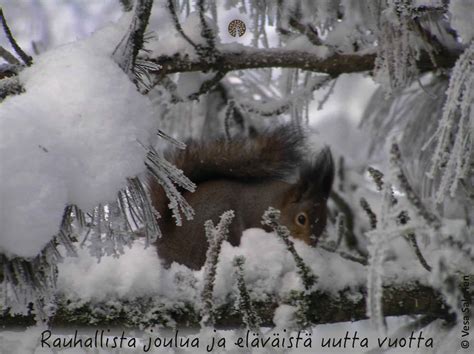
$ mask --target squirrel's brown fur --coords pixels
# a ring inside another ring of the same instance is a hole
[[[223,138],[208,142],[188,141],[186,150],[176,150],[165,155],[166,159],[171,162],[178,168],[183,171],[186,176],[196,184],[211,180],[222,179],[234,179],[242,181],[253,182],[269,179],[277,179],[285,177],[295,171],[303,158],[304,136],[299,128],[285,125],[274,130],[261,133],[250,139],[246,137],[235,137],[229,140]]]
[[[236,215],[230,229],[229,242],[234,245],[238,245],[243,230],[253,227],[261,227],[261,217],[264,211],[271,206],[281,210],[281,222],[289,228],[293,236],[302,240],[309,244],[315,244],[311,236],[319,236],[324,228],[326,221],[326,201],[329,195],[334,175],[334,168],[330,152],[326,150],[321,153],[311,162],[304,162],[305,136],[298,128],[291,126],[283,126],[272,131],[268,131],[251,138],[233,138],[229,140],[221,139],[205,143],[189,141],[185,150],[165,154],[166,158],[178,168],[198,186],[195,193],[183,192],[184,196],[196,212],[194,220],[184,221],[181,227],[176,226],[172,217],[167,208],[168,201],[162,188],[154,179],[150,178],[150,192],[153,204],[162,216],[158,222],[164,236],[156,242],[159,256],[169,265],[174,260],[197,270],[204,264],[207,247],[207,240],[204,233],[204,222],[210,218],[216,224],[223,212],[230,209],[234,210]],[[299,180],[293,184],[281,180],[295,172],[299,172]]]

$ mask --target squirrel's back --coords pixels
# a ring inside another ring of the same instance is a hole
[[[268,179],[278,179],[286,177],[294,171],[302,160],[305,141],[304,136],[299,128],[289,125],[285,125],[276,129],[258,134],[252,138],[242,137],[236,137],[229,139],[223,138],[207,142],[188,141],[186,149],[166,153],[165,158],[181,170],[192,181],[197,184],[210,180],[225,179],[234,179],[244,182],[256,182]]]

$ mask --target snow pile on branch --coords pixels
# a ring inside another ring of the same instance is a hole
[[[35,58],[33,66],[24,70],[19,77],[26,93],[6,98],[1,107],[0,128],[2,135],[0,141],[1,180],[0,193],[1,204],[0,209],[0,252],[25,257],[34,257],[57,232],[64,207],[68,204],[75,204],[85,211],[99,203],[115,199],[119,189],[125,187],[127,177],[134,176],[143,170],[146,151],[140,143],[147,145],[154,126],[151,116],[152,108],[147,98],[138,93],[135,86],[111,58],[111,53],[123,34],[123,27],[118,25],[102,30],[89,39],[60,47]]]
[[[167,270],[162,267],[155,251],[150,248],[144,249],[141,239],[120,258],[104,257],[100,263],[86,251],[80,251],[80,257],[67,258],[59,266],[58,291],[72,300],[99,302],[118,298],[131,300],[141,296],[153,296],[171,307],[184,302],[201,302],[200,293],[205,283],[204,267],[199,271],[193,271],[182,265],[175,263]],[[299,270],[292,256],[275,233],[268,233],[261,229],[250,229],[244,231],[240,246],[234,247],[224,240],[217,264],[213,295],[213,306],[217,307],[227,302],[229,297],[235,295],[235,279],[231,275],[235,272],[234,257],[245,256],[244,278],[253,301],[264,301],[271,294],[277,294],[283,298],[288,296],[291,290],[304,290],[303,282],[298,274]],[[365,282],[366,274],[363,266],[343,259],[321,249],[309,247],[301,241],[294,240],[295,249],[314,274],[318,274],[318,290],[336,292],[348,287],[356,288]],[[411,263],[407,261],[413,272],[407,278],[420,274],[414,258]],[[390,275],[401,273],[400,268],[395,266],[386,271]]]

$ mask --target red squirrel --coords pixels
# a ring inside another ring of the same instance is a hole
[[[268,131],[249,138],[239,137],[202,142],[188,141],[186,149],[165,153],[165,158],[183,171],[186,176],[198,186],[195,192],[183,192],[185,198],[194,209],[195,215],[193,220],[183,220],[182,226],[177,226],[167,206],[169,202],[162,188],[151,175],[148,179],[149,189],[153,205],[162,217],[157,220],[163,236],[156,241],[158,255],[168,267],[174,260],[193,269],[199,269],[204,265],[208,246],[203,223],[210,218],[216,225],[222,213],[228,210],[234,210],[235,217],[230,226],[228,241],[235,246],[239,245],[243,230],[257,227],[264,228],[261,223],[263,213],[271,206],[281,211],[280,222],[290,230],[292,236],[310,245],[314,245],[326,226],[327,210],[326,203],[331,190],[334,177],[334,163],[330,152],[327,147],[311,160],[305,160],[305,137],[300,128],[289,125],[284,125],[272,131]],[[297,180],[292,183],[287,180],[295,175]]]

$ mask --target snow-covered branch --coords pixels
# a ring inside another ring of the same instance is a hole
[[[57,314],[50,320],[51,325],[92,325],[97,326],[115,324],[123,327],[150,326],[160,323],[166,327],[199,327],[201,316],[200,310],[194,303],[182,303],[171,307],[161,302],[159,298],[138,298],[134,300],[125,300],[120,303],[115,302],[91,303],[76,302],[63,298],[59,300]],[[406,283],[404,284],[384,284],[382,303],[384,315],[392,316],[429,314],[437,318],[448,318],[448,308],[441,298],[438,292],[427,286],[416,283]],[[321,291],[310,292],[306,297],[311,309],[307,314],[307,320],[313,324],[333,323],[366,319],[366,303],[367,291],[364,286],[356,291],[348,289],[337,294]],[[225,303],[215,308],[216,327],[241,327],[243,313],[235,309],[234,303]],[[254,302],[254,308],[261,320],[263,325],[272,325],[275,309],[282,301],[274,296],[265,301]],[[5,324],[13,323],[26,326],[34,324],[33,316],[15,316],[7,312],[0,316],[0,321]]]
[[[221,50],[219,61],[213,63],[201,58],[192,58],[178,55],[172,56],[160,56],[151,60],[160,65],[160,70],[156,73],[161,76],[174,73],[183,72],[201,71],[206,72],[211,70],[225,72],[236,70],[240,70],[264,68],[278,67],[285,68],[296,68],[328,74],[332,77],[336,77],[342,74],[369,71],[373,69],[376,56],[375,54],[366,54],[362,55],[352,54],[335,54],[324,58],[313,53],[298,50],[278,49],[244,49],[237,50]],[[420,59],[417,63],[418,69],[422,72],[435,69],[433,64],[427,55],[422,55]],[[439,67],[452,67],[457,57],[453,56],[441,56],[437,58],[436,62]]]

